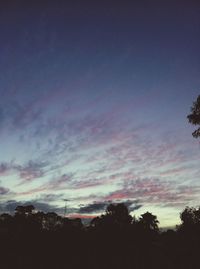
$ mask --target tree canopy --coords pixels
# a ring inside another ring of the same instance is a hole
[[[31,205],[21,205],[16,208],[14,216],[6,213],[0,214],[0,238],[1,268],[6,269],[16,268],[17,269],[52,269],[56,268],[60,269],[71,268],[75,269],[84,268],[92,269],[90,268],[100,269],[104,268],[127,269],[137,268],[144,269],[184,269],[188,268],[199,269],[200,221],[200,208],[186,207],[180,214],[181,223],[176,230],[159,230],[157,216],[149,212],[144,213],[138,218],[132,217],[126,205],[122,203],[114,203],[107,206],[105,213],[93,219],[90,224],[84,226],[80,219],[72,219],[60,216],[53,212],[49,212],[45,213],[37,210]]]
[[[154,215],[148,212],[147,212],[143,214],[142,214],[139,221],[142,225],[144,229],[151,231],[157,231],[159,230],[158,226],[159,222],[157,219],[157,216]]]
[[[194,125],[200,125],[200,94],[197,98],[197,99],[194,103],[193,101],[193,106],[191,108],[191,115],[190,113],[187,117],[190,123]],[[197,138],[200,137],[200,128],[197,129],[192,133],[193,137]]]

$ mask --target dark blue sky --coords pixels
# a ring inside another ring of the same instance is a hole
[[[191,138],[192,127],[187,122],[186,117],[193,102],[200,92],[200,16],[200,4],[196,1],[153,1],[129,1],[123,2],[110,1],[98,3],[83,1],[18,1],[6,1],[0,4],[0,133],[1,140],[0,167],[0,180],[1,210],[5,210],[20,201],[62,211],[63,199],[69,198],[69,214],[83,213],[79,206],[92,209],[91,204],[100,203],[104,206],[107,201],[117,201],[132,202],[132,208],[137,208],[136,215],[149,209],[158,215],[163,226],[177,223],[178,213],[185,205],[199,205],[199,161],[200,153],[198,141]],[[100,213],[90,211],[89,214]]]

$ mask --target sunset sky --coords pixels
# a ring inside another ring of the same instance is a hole
[[[68,215],[73,216],[91,217],[102,213],[109,202],[126,202],[132,214],[138,216],[147,211],[157,215],[161,226],[171,226],[179,223],[179,213],[186,206],[200,206],[200,140],[193,138],[191,134],[195,128],[188,123],[187,119],[192,103],[200,93],[200,3],[196,1],[161,1],[133,1],[107,1],[97,5],[96,1],[35,1],[19,1],[1,1],[0,8],[0,192],[0,212],[12,212],[18,203],[32,203],[38,210],[53,211],[63,215],[66,202]]]

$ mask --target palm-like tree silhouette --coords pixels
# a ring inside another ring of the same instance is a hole
[[[147,213],[142,214],[139,220],[139,224],[142,225],[143,228],[148,231],[158,231],[159,228],[158,227],[159,221],[158,221],[156,216],[149,212],[145,212]]]

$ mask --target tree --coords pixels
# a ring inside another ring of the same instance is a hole
[[[32,205],[27,205],[23,206],[19,205],[21,206],[17,206],[15,210],[14,220],[16,228],[20,234],[25,232],[29,233],[31,230],[32,232],[37,230],[42,229],[42,224],[41,219],[35,211],[35,207]]]
[[[61,225],[62,223],[62,218],[59,216],[54,212],[49,212],[45,214],[44,223],[44,227],[46,230],[53,231],[57,230]]]
[[[28,205],[26,206],[17,206],[15,210],[15,215],[25,216],[29,216],[32,215],[32,214],[34,210],[35,209],[33,205]]]
[[[91,227],[112,227],[114,226],[119,227],[128,225],[132,223],[132,217],[129,213],[128,209],[124,203],[117,203],[115,204],[111,204],[107,206],[106,210],[106,214],[104,214],[99,217],[94,218],[90,223]]]
[[[197,98],[197,99],[194,103],[193,101],[193,106],[191,107],[191,111],[192,113],[187,116],[188,119],[191,124],[196,125],[200,125],[200,94]],[[192,133],[193,137],[197,138],[200,137],[200,128],[197,129]]]
[[[158,225],[159,221],[157,220],[157,216],[154,215],[149,212],[145,212],[147,213],[142,214],[139,220],[139,224],[142,225],[143,229],[147,231],[153,231],[157,232],[159,230]]]
[[[121,203],[117,203],[119,204],[112,204],[108,205],[108,206],[106,210],[106,215],[109,216],[113,223],[118,224],[122,224],[120,225],[127,224],[131,224],[132,220],[131,214],[130,216],[128,210],[128,209],[125,204]]]
[[[198,208],[191,207],[187,207],[181,212],[180,217],[182,224],[180,226],[181,229],[190,229],[191,231],[194,230],[195,226],[200,228],[200,207]]]
[[[6,229],[12,228],[13,220],[12,216],[6,213],[4,213],[0,215],[0,228],[8,228]]]

